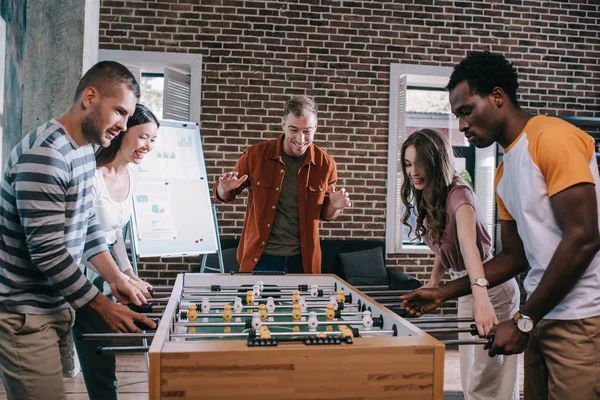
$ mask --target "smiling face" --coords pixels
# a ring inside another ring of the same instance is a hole
[[[103,95],[96,89],[92,87],[86,88],[82,94],[82,103],[85,108],[85,114],[82,120],[82,124],[81,129],[86,142],[106,147],[110,146],[110,141],[126,129],[127,119],[134,112],[137,100],[134,94],[127,85],[124,83],[115,88],[113,92]]]
[[[140,164],[146,154],[151,151],[154,145],[157,135],[158,128],[156,122],[148,122],[143,124],[134,126],[128,129],[125,133],[119,151],[124,160],[129,163]]]
[[[317,122],[315,113],[310,112],[305,115],[298,116],[290,112],[285,118],[282,123],[285,136],[283,142],[283,151],[290,156],[299,157],[305,154],[308,149],[309,145],[313,142],[315,133],[317,128]]]
[[[503,132],[504,128],[504,124],[500,108],[498,106],[498,102],[503,100],[498,97],[498,92],[494,91],[489,95],[483,97],[471,90],[467,81],[462,81],[455,86],[450,92],[450,102],[452,111],[459,120],[459,130],[464,133],[468,141],[479,148],[484,148],[489,146],[496,142]]]
[[[427,181],[424,169],[419,165],[417,158],[417,153],[416,149],[414,145],[411,145],[406,148],[403,156],[404,164],[403,166],[406,176],[412,183],[415,189],[420,191],[424,190]]]

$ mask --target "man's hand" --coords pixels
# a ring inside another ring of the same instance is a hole
[[[89,305],[107,324],[114,333],[140,333],[141,329],[134,324],[137,322],[146,326],[150,329],[156,329],[156,324],[146,316],[134,312],[127,307],[114,303],[102,294],[99,294]]]
[[[421,288],[400,297],[401,301],[402,299],[401,308],[405,309],[411,316],[417,316],[419,317],[426,313],[433,311],[445,302],[445,300],[442,295],[440,288]]]
[[[123,304],[127,304],[132,303],[138,306],[147,303],[146,298],[142,291],[133,285],[122,276],[120,274],[114,281],[108,282],[111,289],[113,295]]]
[[[248,175],[244,175],[239,178],[237,177],[238,173],[234,171],[225,173],[219,178],[219,184],[217,188],[217,191],[221,199],[226,199],[228,196],[230,191],[235,189],[239,187],[243,182],[247,180]]]
[[[340,210],[347,207],[351,207],[351,203],[348,194],[344,188],[338,191],[336,191],[335,185],[329,185],[329,197],[331,206],[336,210]]]
[[[507,355],[520,353],[524,351],[528,343],[529,335],[522,332],[517,328],[513,320],[508,320],[497,325],[492,328],[488,336],[494,336],[494,340],[492,345],[488,352],[489,356],[493,357],[498,354],[503,354]],[[487,345],[483,348],[488,349]]]

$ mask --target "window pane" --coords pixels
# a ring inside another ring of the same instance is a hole
[[[449,140],[452,146],[470,146],[464,135],[458,129],[458,121],[451,112],[447,90],[442,90],[411,88],[407,89],[407,101],[406,108],[407,114],[406,131],[407,135],[417,130],[424,128],[434,129],[445,135]]]
[[[146,106],[159,118],[163,119],[164,77],[160,74],[146,74],[142,73],[140,86],[141,92],[140,103]]]
[[[409,88],[407,89],[406,112],[406,136],[418,130],[425,128],[433,129],[446,136],[453,147],[469,147],[470,145],[464,136],[458,129],[458,120],[451,112],[447,90],[441,90],[422,88]],[[413,228],[411,237],[408,237],[408,227],[403,226],[403,244],[417,244],[411,241],[414,237],[414,228],[416,221],[416,217],[412,215],[409,221]],[[455,157],[455,167],[457,172],[464,176],[466,169],[466,162],[465,158],[459,157]]]

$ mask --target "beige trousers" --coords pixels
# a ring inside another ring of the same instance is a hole
[[[519,355],[513,355],[509,356],[501,355],[491,358],[481,345],[465,345],[459,347],[461,379],[465,400],[519,400]],[[519,308],[520,292],[516,279],[512,279],[487,291],[499,321],[510,319]],[[458,299],[458,317],[472,317],[473,296],[469,295]],[[474,339],[469,333],[459,333],[459,339]],[[469,327],[471,323],[460,323],[459,327]]]
[[[576,320],[543,320],[539,322],[531,333],[525,353],[525,400],[600,400],[600,316]]]
[[[0,307],[0,369],[4,386],[9,400],[65,400],[66,396],[63,380],[61,359],[66,356],[67,346],[67,340],[74,322],[74,311],[70,308],[53,314],[41,315],[13,313]]]

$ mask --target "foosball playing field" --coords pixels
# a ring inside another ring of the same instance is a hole
[[[179,275],[150,348],[149,394],[151,399],[187,398],[192,399],[232,399],[242,397],[246,399],[439,399],[443,397],[443,369],[444,345],[405,320],[333,275],[288,275],[280,276],[201,274]]]

